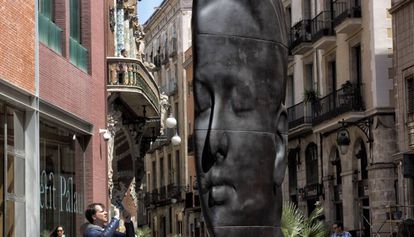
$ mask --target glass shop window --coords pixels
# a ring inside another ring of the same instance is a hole
[[[25,138],[24,127],[25,121],[24,112],[8,107],[0,103],[0,154],[1,158],[0,165],[1,170],[0,175],[0,235],[5,236],[25,236],[25,178],[25,144],[24,142]],[[19,226],[15,224],[19,222]]]
[[[41,234],[49,233],[59,224],[64,227],[66,236],[79,236],[79,227],[85,222],[84,215],[84,137],[60,126],[41,121],[40,124],[40,204]]]

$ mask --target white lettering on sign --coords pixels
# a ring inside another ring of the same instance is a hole
[[[42,209],[57,210],[56,204],[58,203],[60,212],[76,213],[83,214],[83,196],[81,193],[77,193],[74,188],[74,180],[72,176],[65,176],[61,175],[57,178],[52,171],[48,173],[44,169],[40,176],[40,208]]]

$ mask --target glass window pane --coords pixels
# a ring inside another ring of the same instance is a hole
[[[25,229],[26,226],[25,221],[25,203],[23,202],[17,202],[8,200],[6,203],[7,214],[6,223],[6,235],[7,237],[11,237],[26,236]]]
[[[74,132],[69,131],[57,125],[46,123],[41,121],[40,126],[40,197],[41,233],[48,233],[60,223],[64,228],[66,236],[79,236],[79,226],[84,223],[83,206],[84,199],[83,198],[84,193],[83,150],[80,144],[83,144],[83,137],[77,134],[74,141],[73,136]]]
[[[8,183],[7,190],[9,194],[12,194],[19,197],[24,197],[25,183],[24,185],[25,176],[24,172],[22,172],[25,168],[25,160],[21,158],[17,158],[9,153],[8,155],[7,164],[8,167],[7,172],[7,179]]]

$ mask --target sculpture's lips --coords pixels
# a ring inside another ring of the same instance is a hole
[[[226,203],[232,195],[235,195],[235,191],[234,187],[227,185],[217,185],[215,186],[211,186],[209,190],[209,198],[208,203],[210,207],[220,205],[222,205]]]

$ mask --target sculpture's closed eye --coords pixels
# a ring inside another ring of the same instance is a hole
[[[195,83],[195,92],[197,97],[196,98],[196,103],[195,110],[196,116],[198,116],[204,112],[212,107],[212,100],[210,92],[207,89],[202,83]]]

